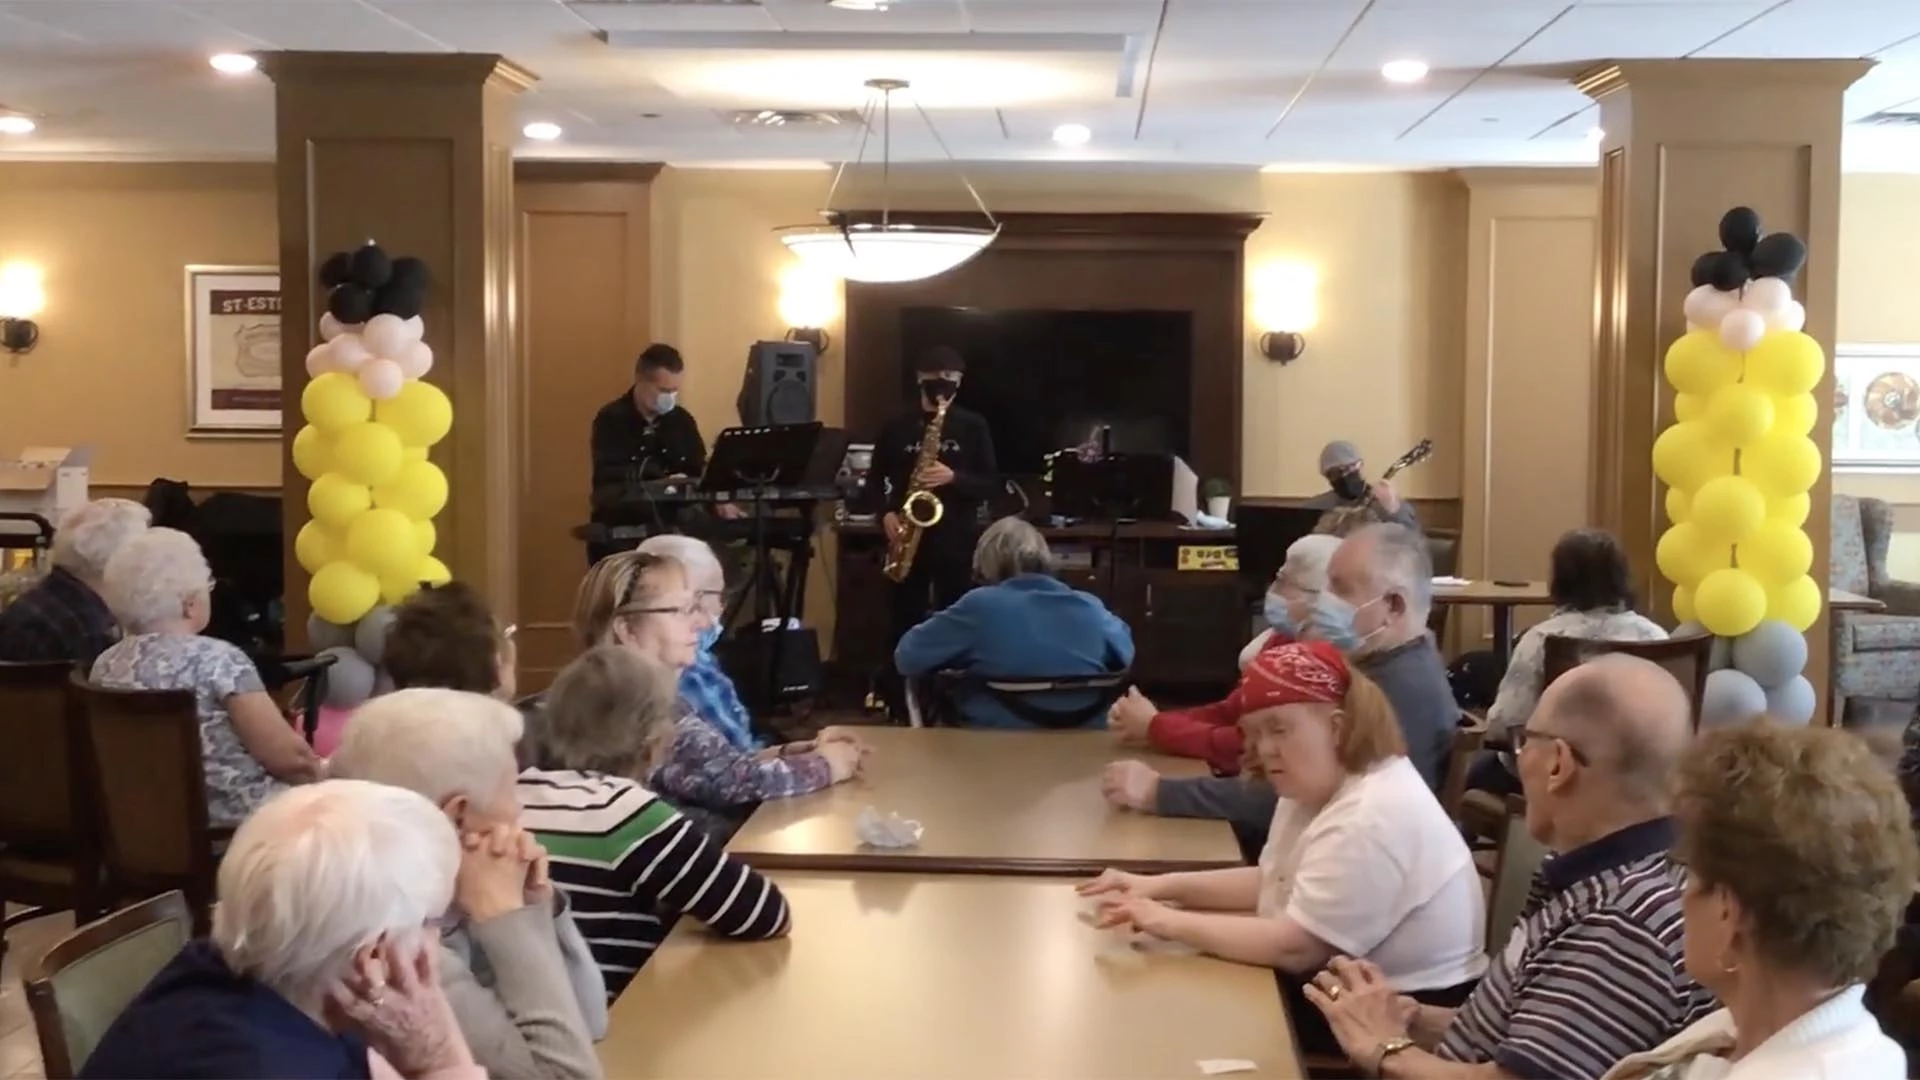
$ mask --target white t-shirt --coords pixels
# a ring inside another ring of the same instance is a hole
[[[1484,896],[1467,845],[1407,757],[1395,756],[1348,780],[1317,813],[1289,799],[1279,799],[1259,865],[1262,879],[1257,912],[1264,917],[1287,917],[1341,954],[1373,961],[1399,992],[1448,988],[1481,976],[1486,968]]]

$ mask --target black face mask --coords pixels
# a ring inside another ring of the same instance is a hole
[[[942,399],[953,397],[957,393],[958,384],[952,380],[941,378],[928,378],[919,380],[918,386],[924,401],[936,402]]]
[[[1330,483],[1334,492],[1343,499],[1351,501],[1359,498],[1367,492],[1368,486],[1364,478],[1356,470],[1338,474],[1330,479]]]

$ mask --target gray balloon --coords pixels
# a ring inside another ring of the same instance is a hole
[[[393,692],[396,688],[390,675],[383,669],[378,672],[375,682],[373,696],[381,696]]]
[[[1781,620],[1766,620],[1757,625],[1752,631],[1734,640],[1732,648],[1734,666],[1766,688],[1780,687],[1801,674],[1809,658],[1805,637]]]
[[[388,633],[395,619],[392,607],[381,605],[373,608],[355,624],[352,645],[361,657],[377,667],[383,663],[385,646]]]
[[[1768,703],[1764,689],[1748,675],[1733,669],[1712,672],[1707,678],[1701,712],[1700,725],[1702,729],[1746,723],[1767,711]]]
[[[1731,639],[1723,637],[1715,637],[1710,651],[1709,671],[1722,670],[1733,666],[1731,651]],[[1709,633],[1703,625],[1697,622],[1685,622],[1676,627],[1671,636],[1675,638],[1685,638],[1705,635]]]
[[[328,622],[315,614],[310,614],[306,626],[309,645],[316,652],[353,646],[353,632],[351,628]]]
[[[1815,691],[1810,681],[1803,676],[1796,676],[1764,692],[1768,713],[1784,724],[1804,725],[1810,722],[1815,712]]]
[[[376,669],[351,649],[342,647],[325,650],[325,654],[336,657],[336,662],[326,670],[324,703],[333,708],[352,709],[373,696],[376,679]]]

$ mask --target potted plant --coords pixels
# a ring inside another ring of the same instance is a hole
[[[1216,477],[1208,479],[1201,484],[1201,493],[1205,507],[1205,511],[1209,516],[1221,519],[1227,519],[1232,495],[1232,487],[1226,479]]]

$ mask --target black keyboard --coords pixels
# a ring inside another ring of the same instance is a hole
[[[686,480],[656,480],[633,484],[623,484],[599,488],[593,493],[592,504],[596,511],[621,511],[644,514],[648,504],[677,506],[722,503],[748,504],[756,499],[756,492],[749,490],[705,490]],[[781,506],[837,501],[846,496],[837,486],[817,487],[772,487],[758,493],[758,501],[766,505]]]
[[[652,523],[619,524],[592,523],[573,529],[575,537],[588,543],[609,544],[631,547],[655,535],[666,533],[680,533],[711,542],[752,541],[757,537],[756,522],[752,518],[734,519],[703,518],[679,521],[664,528]],[[770,547],[789,548],[809,544],[816,526],[810,517],[770,516],[764,520],[765,537]]]

